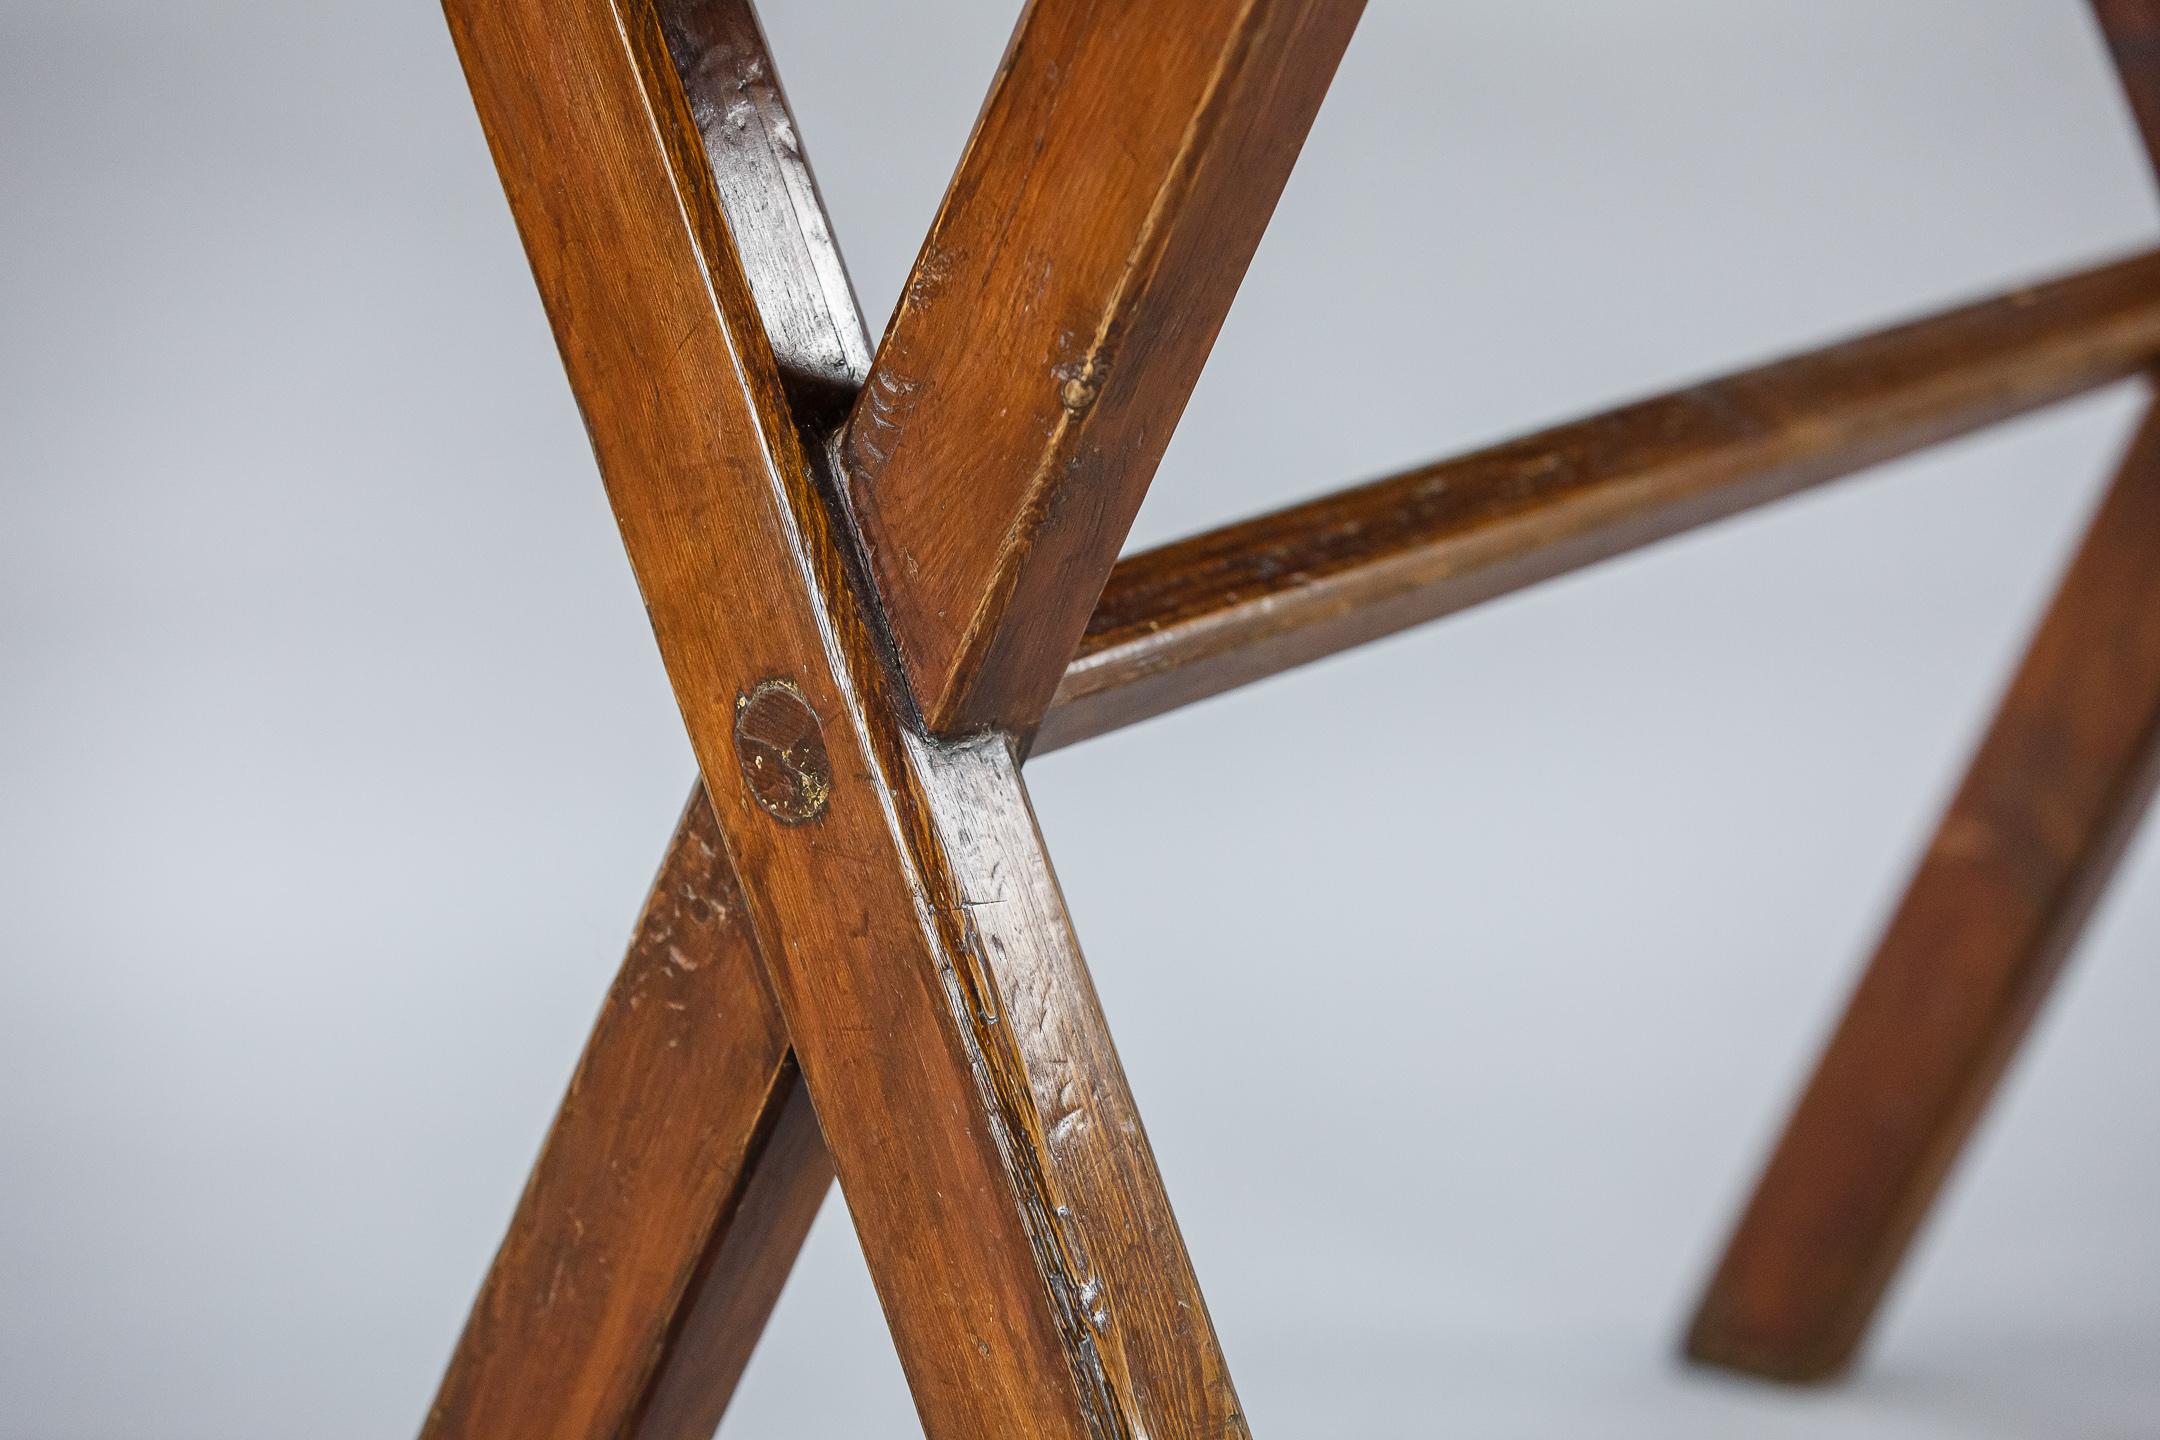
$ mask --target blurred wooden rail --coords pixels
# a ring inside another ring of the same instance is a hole
[[[1037,754],[1099,735],[2125,377],[2160,359],[2160,251],[2150,252],[1716,380],[1165,545],[1118,561],[1035,742]]]

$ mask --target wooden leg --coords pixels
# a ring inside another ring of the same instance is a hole
[[[722,1417],[794,1263],[810,1225],[830,1189],[834,1171],[809,1099],[791,1057],[774,1090],[767,1095],[762,1143],[745,1154],[735,1202],[712,1232],[704,1257],[677,1311],[678,1323],[660,1360],[643,1410],[628,1434],[631,1440],[709,1440]]]
[[[996,728],[1025,738],[1044,717],[1362,11],[1363,0],[1030,0],[888,328],[844,434],[842,475],[892,639],[926,729],[948,738]]]
[[[1230,657],[1230,684],[1483,598],[1606,553],[2101,381],[2134,364],[2160,331],[2154,255],[1579,423],[1127,559],[1118,566],[1036,746],[1060,745],[1222,688],[1213,664]],[[685,1434],[719,1413],[831,1172],[801,1088],[777,1083],[783,1061],[764,1049],[782,1025],[762,985],[727,991],[751,1058],[734,1081],[724,1069],[686,1082],[679,1045],[727,1047],[722,1031],[686,1031],[675,1010],[625,1008],[624,998],[682,970],[725,985],[747,939],[699,918],[729,915],[739,902],[701,785],[694,792],[620,979],[446,1384],[431,1436],[494,1434],[546,1414],[568,1434],[620,1434],[627,1406],[644,1405],[641,1435],[675,1436],[670,1393],[703,1394]],[[547,1364],[537,1385],[494,1370],[506,1354],[553,1354],[530,1333],[559,1259],[598,1275],[633,1244],[649,1255],[669,1246],[655,1273],[696,1274],[689,1284],[617,1289],[608,1319],[574,1329],[575,1364]],[[808,291],[774,275],[760,310],[796,342],[781,355],[791,395],[812,406],[841,389],[866,352],[839,344],[845,328],[779,303]],[[572,1180],[581,1165],[630,1167],[658,1188],[621,1212],[626,1229],[571,1231],[551,1208],[580,1204]],[[747,11],[715,0],[696,0],[671,13],[679,48],[692,56],[764,54]],[[653,1135],[593,1110],[588,1096],[602,1090],[627,1097],[667,1094],[669,1160],[649,1163]],[[714,1135],[763,1137],[734,1180],[687,1169],[699,1113]],[[816,271],[775,233],[763,249],[800,275]],[[799,1212],[799,1224],[759,1220],[764,1195]],[[1777,415],[1780,425],[1734,428],[1734,412]],[[672,1192],[670,1180],[720,1185],[711,1195]],[[1345,603],[1345,589],[1389,596],[1378,606]],[[722,68],[703,60],[680,68],[709,80]],[[808,190],[767,176],[761,194]],[[582,1403],[553,1387],[591,1391]]]
[[[1128,558],[1117,566],[1035,747],[1061,745],[1470,603],[2131,371],[2160,343],[2160,255],[2152,255],[1802,356]],[[621,1356],[578,1353],[580,1367],[619,1363],[639,1374],[655,1354],[647,1335],[672,1334],[653,1371],[654,1390],[731,1384],[800,1236],[753,1220],[762,1186],[811,1211],[831,1169],[798,1088],[795,1132],[746,1112],[723,1075],[694,1086],[678,1082],[667,1037],[710,1046],[711,1036],[681,1036],[672,1011],[646,1011],[666,1035],[641,1044],[619,1003],[674,944],[711,942],[682,915],[734,905],[701,786],[693,795],[641,934],[589,1050],[580,1091],[670,1095],[670,1123],[687,1127],[703,1106],[717,1135],[774,1133],[761,1161],[746,1155],[739,1201],[653,1196],[638,1203],[639,1245],[673,1244],[665,1267],[681,1273],[736,1235],[761,1236],[754,1271],[713,1263],[708,1281],[614,1297],[631,1308],[584,1338],[619,1337]],[[580,1163],[642,1165],[638,1127],[606,1125],[572,1095],[452,1372],[444,1404],[485,1376],[487,1357],[528,1345],[501,1318],[523,1288],[544,1287],[563,1248],[546,1207],[570,1201],[563,1181]],[[799,414],[845,412],[830,402],[867,363],[867,347],[843,343],[859,326],[814,311],[812,280],[837,259],[808,245],[823,228],[764,230],[761,312],[786,343],[775,354]],[[702,82],[700,112],[725,116],[736,90],[725,74],[772,70],[748,12],[722,0],[680,0],[665,13],[680,72]],[[616,1434],[621,1405],[582,1410],[548,1388],[577,1367],[549,1366],[540,1385],[503,1386],[455,1406],[461,1427],[431,1434],[483,1434],[504,1429],[494,1403],[519,1395],[586,1433]],[[751,219],[776,213],[758,198],[814,194],[806,178],[772,173],[784,151],[745,126],[709,127],[709,142],[749,156],[725,173]],[[737,995],[749,1040],[778,1034],[781,1021],[760,988]],[[630,1241],[588,1227],[582,1243],[595,1268]],[[761,1052],[740,1082],[754,1093],[774,1083],[776,1058]],[[686,1316],[741,1311],[709,1341]],[[682,1234],[662,1234],[669,1214],[686,1215]],[[1735,424],[1734,415],[1774,416],[1775,423]],[[718,1393],[688,1430],[725,1404]]]
[[[710,808],[697,793],[646,904],[637,933],[470,1319],[423,1433],[423,1440],[709,1440],[829,1183],[830,1171]]]
[[[710,1440],[832,1178],[832,1168],[759,955],[711,805],[701,784],[693,790],[626,958],[448,1371],[422,1440],[491,1440],[512,1435],[578,1440]],[[656,0],[652,13],[704,143],[711,178],[743,263],[795,423],[806,428],[838,423],[869,364],[869,347],[768,47],[748,0]]]
[[[1756,1190],[1702,1303],[1686,1347],[1694,1359],[1795,1383],[1826,1379],[1849,1365],[1901,1258],[2100,894],[2151,794],[2160,732],[2160,412],[2149,413],[2031,645],[2006,698]]]
[[[1016,757],[1039,725],[1357,13],[1357,0],[1257,0],[1237,8],[1035,0],[874,364],[755,22],[743,0],[447,0],[446,6],[712,800],[692,813],[451,1371],[428,1433],[687,1440],[715,1425],[834,1168],[838,1170],[926,1428],[935,1437],[1237,1436],[1246,1426],[1019,782]],[[2160,707],[2160,644],[2145,578],[2160,570],[2160,443],[2147,425],[1746,1222],[1696,1332],[1698,1354],[1798,1377],[1841,1364],[2136,817]],[[1883,358],[2017,321],[1990,310],[1734,381],[1762,405],[1718,405],[1693,452],[1671,406],[1624,411],[1608,493],[1671,505],[1674,525],[2122,371],[2148,348],[2135,312],[2112,307],[2067,350],[2032,346],[2038,294],[2021,296],[2020,386],[1937,387]],[[1382,611],[1375,634],[1420,617],[1404,586],[1444,597],[1465,556],[1392,568],[1360,551],[1305,614],[1325,641],[1283,647],[1275,667],[1370,634],[1327,627],[1344,606]],[[1546,542],[1568,564],[1656,532],[1599,504]],[[1476,532],[1468,557],[1506,569],[1497,515],[1451,489],[1458,526],[1406,540],[1406,556]],[[1491,477],[1519,499],[1521,477],[1584,478],[1522,455]],[[1284,607],[1264,606],[1241,642],[1265,647]],[[1674,494],[1621,486],[1635,461]]]
[[[894,674],[877,596],[864,584],[825,450],[805,440],[774,334],[761,312],[755,256],[726,207],[728,183],[707,127],[732,122],[733,104],[708,115],[680,74],[666,11],[651,0],[449,0],[450,23],[585,420],[773,990],[834,1159],[925,1427],[934,1437],[1238,1436],[1246,1426],[1022,790],[1008,733],[929,739]],[[1066,655],[1024,685],[1047,700]],[[964,504],[969,476],[956,474],[949,500]]]

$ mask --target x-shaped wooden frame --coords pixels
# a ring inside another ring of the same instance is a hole
[[[2160,252],[2145,254],[1116,561],[1117,553],[1358,16],[1361,0],[1032,0],[875,359],[749,0],[446,0],[450,21],[704,775],[429,1418],[425,1436],[691,1439],[714,1429],[836,1169],[927,1433],[939,1438],[1242,1436],[1246,1426],[1020,783],[1020,761],[2139,371],[2160,357]],[[2142,807],[2160,719],[2160,426],[2147,421],[1708,1298],[1692,1343],[1700,1356],[1787,1377],[1825,1373],[1849,1356],[1899,1255]],[[2098,0],[2147,136],[2160,136],[2160,0]]]

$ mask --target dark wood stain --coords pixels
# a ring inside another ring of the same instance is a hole
[[[705,152],[706,165],[801,429],[819,435],[838,425],[858,392],[870,363],[870,342],[797,126],[750,0],[656,0],[654,8]]]
[[[1729,1245],[1689,1335],[1695,1358],[1794,1382],[1821,1380],[1849,1365],[1902,1256],[2086,921],[2150,797],[2160,750],[2160,416],[2149,413],[1998,710]]]
[[[1362,0],[1086,0],[1035,0],[1025,14],[890,324],[846,432],[846,483],[914,695],[933,734],[1032,729],[1041,718],[1181,413],[1362,9]]]
[[[2149,156],[2160,166],[2160,0],[2092,0],[2092,5],[2116,65],[2118,76]]]
[[[1130,1436],[1243,1434],[1242,1416],[1003,740],[936,748],[913,731],[813,452],[804,443],[656,15],[632,0],[534,7],[519,0],[451,0],[452,27],[592,441],[763,957],[926,1429],[933,1435]],[[735,784],[734,697],[770,677],[787,676],[820,719],[833,779],[827,807],[814,825],[777,825]]]
[[[446,0],[447,12],[704,775],[692,800],[428,1421],[424,1439],[703,1440],[717,1424],[836,1169],[927,1432],[934,1437],[1238,1437],[1248,1431],[1019,778],[1019,762],[2131,374],[2160,357],[2160,251],[1698,386],[1112,562],[1355,23],[1358,0],[1033,0],[875,359],[749,0]],[[1792,1379],[1842,1366],[2151,793],[2160,718],[2160,421],[2148,418],[1729,1251],[1693,1333],[1697,1356]],[[2095,0],[2143,132],[2160,137],[2160,3]]]
[[[1034,748],[1039,754],[1650,541],[2123,374],[2160,354],[2160,257],[2148,255],[1621,410],[1121,560]],[[701,789],[694,793],[684,826],[712,825]],[[1375,595],[1391,597],[1392,607],[1359,603]]]
[[[609,996],[445,1377],[422,1440],[710,1440],[832,1178],[831,1165],[769,989],[714,815],[700,785],[692,794]],[[663,0],[658,9],[701,127],[782,373],[803,425],[838,422],[869,353],[773,64],[747,0]]]
[[[767,992],[739,890],[708,808],[689,809],[640,918],[635,942],[609,995],[428,1417],[423,1440],[492,1440],[512,1436],[567,1440],[708,1440],[827,1185],[822,1153],[802,1153],[805,1108],[783,1026]],[[657,1378],[673,1374],[663,1406],[649,1410]],[[732,1282],[715,1288],[703,1280],[716,1270]],[[678,1398],[694,1373],[698,1397]]]
[[[1089,738],[1461,609],[2132,374],[2160,355],[2160,252],[2154,252],[1707,383],[1170,544],[1118,563],[1033,746],[1035,754]]]
[[[818,718],[797,688],[785,681],[764,681],[738,700],[734,730],[736,756],[744,781],[763,810],[785,823],[803,823],[822,814],[830,798],[833,777]]]
[[[1899,1264],[2069,954],[2149,802],[2160,765],[2160,411],[2149,410],[1966,774],[1725,1250],[1688,1334],[1687,1353],[1700,1361],[1790,1382],[1819,1382],[1852,1364]],[[2096,0],[2095,8],[2150,155],[2160,164],[2160,5],[2148,0]]]

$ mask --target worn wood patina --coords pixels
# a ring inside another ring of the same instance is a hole
[[[816,1210],[838,1176],[927,1434],[936,1437],[1227,1437],[1249,1431],[1029,807],[1020,762],[2147,369],[2160,359],[2160,252],[2132,257],[1115,560],[1356,21],[1358,0],[1035,0],[1025,11],[891,325],[872,346],[750,0],[445,0],[451,26],[703,774],[426,1424],[426,1440],[699,1440],[717,1426]],[[1792,1379],[1830,1374],[1849,1358],[1896,1263],[2144,806],[2160,721],[2160,428],[2149,421],[2125,463],[1707,1298],[1690,1343],[1700,1358]],[[2096,0],[2145,133],[2160,110],[2160,5]]]

